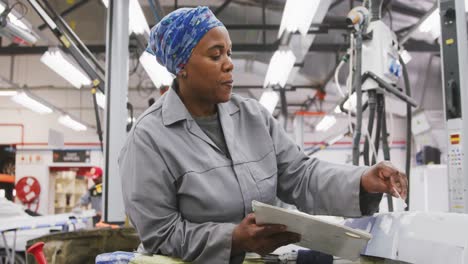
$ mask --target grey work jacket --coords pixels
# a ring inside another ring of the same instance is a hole
[[[230,258],[232,233],[235,226],[252,211],[251,202],[255,200],[272,204],[277,196],[286,203],[295,204],[299,210],[312,214],[361,216],[359,204],[360,178],[366,168],[334,164],[306,156],[288,136],[279,124],[256,100],[244,98],[234,94],[229,102],[218,104],[218,112],[222,128],[231,159],[227,157],[198,126],[174,90],[170,89],[161,98],[141,115],[128,137],[119,157],[119,164],[126,212],[139,233],[144,248],[147,252],[173,256],[197,263],[231,263],[239,261]]]

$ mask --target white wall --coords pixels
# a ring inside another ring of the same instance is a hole
[[[14,109],[2,109],[0,116],[0,144],[16,144],[21,143],[21,133],[24,133],[24,143],[27,145],[45,145],[48,141],[49,128],[63,133],[65,143],[98,143],[98,137],[94,129],[88,129],[88,131],[78,132],[63,126],[57,121],[59,115],[54,113],[45,115],[40,115],[34,112],[24,109],[12,110]],[[18,124],[24,126],[24,132],[21,127],[9,125],[7,124]]]

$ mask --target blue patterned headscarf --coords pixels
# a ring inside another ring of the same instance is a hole
[[[167,68],[168,71],[176,76],[188,61],[194,48],[206,33],[212,28],[220,26],[225,27],[215,16],[208,7],[199,7],[193,8],[181,8],[174,11],[165,16],[160,22],[151,29],[150,38],[147,49],[148,52],[154,55],[159,63]]]

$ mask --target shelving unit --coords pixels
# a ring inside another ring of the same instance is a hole
[[[51,212],[55,214],[72,212],[73,208],[78,207],[80,198],[87,190],[87,181],[85,177],[81,176],[77,176],[77,172],[73,170],[66,171],[51,171],[50,175],[51,190],[54,190],[54,205],[53,212]]]

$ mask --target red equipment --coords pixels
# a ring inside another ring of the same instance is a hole
[[[43,250],[44,242],[37,242],[27,249],[27,253],[28,253],[32,254],[35,258],[37,263],[40,264],[47,264],[47,261],[43,252]]]
[[[25,176],[18,181],[15,187],[16,192],[16,196],[22,203],[27,205],[30,210],[31,206],[34,202],[36,205],[36,209],[35,209],[36,213],[39,206],[39,197],[41,190],[41,188],[39,182],[35,177],[29,176]]]

